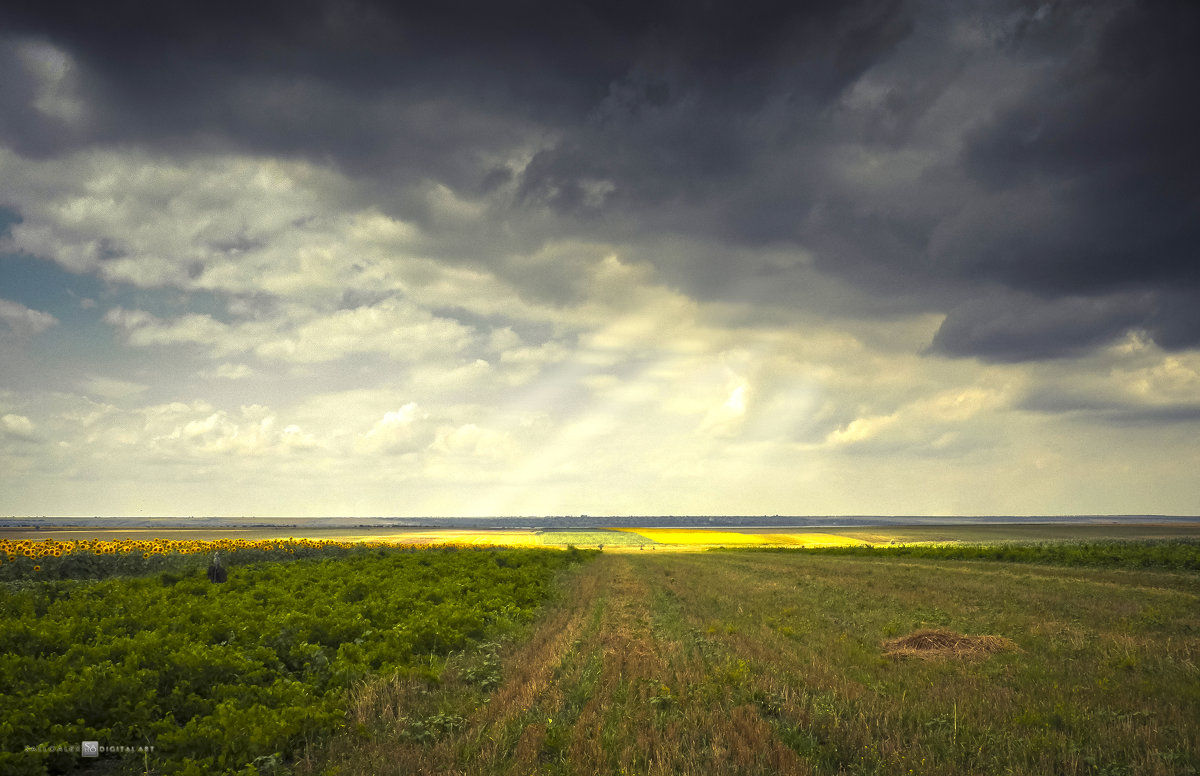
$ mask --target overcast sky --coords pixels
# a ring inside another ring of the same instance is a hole
[[[1192,2],[659,2],[381,3],[336,0],[0,3],[0,515],[924,514],[1200,513],[1200,46],[1200,4]]]

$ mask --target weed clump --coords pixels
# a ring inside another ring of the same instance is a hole
[[[997,652],[1018,649],[1017,645],[1008,638],[990,635],[972,636],[960,634],[952,631],[936,629],[919,630],[909,635],[882,642],[885,656],[896,658],[907,657],[930,658],[957,657],[961,658],[982,657]]]

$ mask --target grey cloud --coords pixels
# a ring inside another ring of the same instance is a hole
[[[12,233],[12,227],[22,222],[22,218],[17,210],[0,205],[0,240],[10,238]]]
[[[1200,423],[1200,404],[1178,404],[1169,406],[1132,409],[1125,409],[1107,414],[1104,419],[1112,425],[1136,426],[1174,425],[1181,423]]]
[[[83,72],[90,111],[87,124],[72,134],[41,125],[31,85],[14,94],[1,94],[10,120],[0,126],[6,144],[23,153],[48,156],[87,146],[140,144],[172,152],[227,149],[331,161],[351,173],[408,182],[434,177],[457,187],[477,178],[476,155],[505,150],[515,139],[506,124],[522,125],[520,91],[546,81],[545,97],[553,106],[565,103],[572,91],[556,84],[563,79],[556,62],[520,62],[520,43],[496,35],[490,48],[450,35],[450,16],[425,20],[390,18],[386,4],[314,3],[181,3],[152,7],[137,3],[104,7],[83,3],[57,11],[0,9],[0,26],[14,36],[45,37],[72,57]]]
[[[512,168],[506,165],[500,165],[489,170],[484,176],[480,183],[480,193],[486,194],[504,186],[514,179],[515,174]]]
[[[433,5],[305,1],[300,3],[177,3],[148,8],[139,3],[11,5],[0,16],[11,35],[42,36],[69,52],[86,72],[98,115],[83,142],[223,142],[258,150],[330,157],[361,172],[391,161],[453,167],[453,157],[511,138],[504,123],[539,131],[566,131],[574,139],[561,147],[569,158],[578,144],[639,131],[631,116],[687,101],[695,108],[676,123],[633,142],[637,164],[625,164],[624,176],[648,179],[691,169],[720,173],[731,144],[694,121],[748,112],[776,97],[819,108],[842,90],[908,29],[905,8],[894,0],[807,4],[803,9],[771,0],[733,5],[570,3],[532,3],[519,10],[490,3],[464,2]]]
[[[28,417],[11,413],[7,413],[0,417],[0,438],[7,438],[25,442],[39,442],[36,426]]]
[[[945,264],[953,271],[1068,302],[1080,294],[1097,300],[1122,289],[1142,289],[1149,297],[1138,320],[1164,348],[1194,347],[1200,343],[1200,322],[1194,312],[1200,290],[1200,223],[1195,206],[1200,200],[1200,149],[1193,131],[1200,122],[1200,104],[1188,97],[1187,78],[1200,70],[1200,56],[1193,39],[1200,27],[1200,6],[1184,3],[1134,3],[1104,7],[1100,22],[1082,34],[1074,51],[1066,51],[1047,67],[1048,73],[1017,99],[1000,107],[968,137],[963,156],[964,170],[988,192],[979,202],[1007,203],[1010,207],[997,209],[990,224],[962,225]],[[1088,307],[1069,329],[1063,347],[1102,341],[1124,322]],[[1036,358],[1043,350],[1033,342],[1028,355]],[[1012,347],[1009,354],[1021,358],[1020,347]]]
[[[207,247],[214,251],[219,253],[236,255],[262,249],[267,245],[266,241],[260,238],[249,236],[244,228],[240,232],[221,239],[209,241]]]
[[[826,211],[826,222],[807,239],[826,269],[868,286],[880,281],[949,314],[931,349],[939,353],[1001,361],[1020,361],[1081,355],[1132,329],[1144,330],[1164,349],[1200,346],[1200,218],[1200,153],[1191,131],[1200,121],[1200,106],[1185,97],[1188,73],[1200,72],[1200,56],[1192,42],[1200,26],[1200,7],[1183,3],[1098,3],[1085,6],[1050,4],[1005,15],[981,15],[996,71],[1012,77],[992,84],[997,97],[982,104],[983,112],[962,119],[959,155],[943,154],[907,192],[916,206],[854,194]],[[987,78],[967,68],[965,78]],[[928,294],[918,288],[925,282],[934,286]]]
[[[954,356],[975,356],[988,361],[1005,362],[1078,356],[1118,338],[1149,317],[1151,300],[1146,296],[1120,296],[1104,298],[1074,297],[1059,299],[1043,299],[1021,294],[1000,294],[964,303],[950,311],[930,344],[933,352]]]
[[[1082,390],[1075,390],[1058,386],[1048,386],[1031,391],[1016,405],[1018,409],[1039,413],[1077,415],[1115,426],[1153,426],[1200,422],[1200,403],[1179,402],[1162,404],[1138,404],[1095,395]]]
[[[0,81],[0,139],[18,153],[35,157],[50,155],[80,140],[79,130],[57,117],[37,108],[41,89],[38,76],[30,61],[27,49],[23,51],[17,41],[7,40],[0,33],[0,69],[5,75]]]
[[[1065,389],[1059,386],[1048,386],[1029,391],[1016,405],[1018,409],[1034,412],[1049,414],[1078,413],[1105,413],[1123,409],[1122,405],[1107,398],[1102,398],[1084,391]]]
[[[307,150],[337,154],[352,152],[346,141],[377,149],[398,127],[353,118],[375,118],[361,112],[382,95],[397,95],[414,104],[445,96],[468,97],[507,111],[511,104],[534,112],[561,111],[602,96],[607,84],[623,71],[633,42],[651,18],[627,31],[631,21],[597,7],[552,3],[535,4],[522,13],[494,3],[401,4],[304,0],[294,3],[188,2],[156,5],[127,1],[101,6],[90,3],[8,4],[0,17],[12,35],[44,36],[67,50],[86,70],[106,121],[94,127],[95,140],[111,139],[117,133],[141,134],[142,139],[217,130],[231,140],[266,145],[275,150]]]
[[[21,337],[26,337],[38,334],[58,324],[58,320],[51,314],[29,308],[18,302],[0,298],[0,335],[8,333]]]
[[[1155,295],[1155,305],[1146,327],[1153,338],[1159,345],[1167,349],[1177,350],[1193,348],[1200,344],[1200,295],[1195,290],[1184,287],[1161,291]]]
[[[767,242],[795,235],[793,217],[776,226],[761,226],[762,209],[755,207],[752,219],[735,211],[716,223],[703,217],[690,220],[688,210],[726,199],[744,180],[757,180],[775,156],[795,156],[813,138],[813,117],[909,33],[909,16],[900,3],[865,3],[807,7],[802,14],[785,5],[755,8],[717,6],[676,20],[677,26],[654,32],[653,45],[620,79],[614,80],[574,134],[540,153],[522,173],[521,197],[569,214],[580,210],[591,181],[612,183],[609,212],[642,212],[657,227],[714,231],[736,241]],[[775,199],[775,208],[787,210],[796,198]]]

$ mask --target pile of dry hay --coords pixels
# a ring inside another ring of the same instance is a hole
[[[905,636],[883,642],[884,654],[890,657],[916,657],[925,658],[948,657],[979,657],[1001,651],[1018,649],[1016,644],[1009,639],[997,636],[970,636],[944,630],[921,630]]]

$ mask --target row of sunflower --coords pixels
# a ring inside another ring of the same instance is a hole
[[[52,539],[40,540],[0,538],[0,580],[35,578],[51,579],[96,578],[116,575],[188,569],[205,564],[207,556],[218,552],[229,565],[271,560],[287,560],[295,558],[334,557],[374,547],[403,547],[408,545],[392,542],[353,542],[299,538],[253,540],[228,538],[208,540],[151,538],[147,539],[122,538],[113,540],[89,539],[62,541]]]

